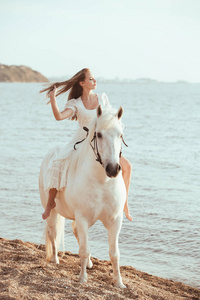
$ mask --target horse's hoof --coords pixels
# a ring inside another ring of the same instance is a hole
[[[121,282],[117,282],[113,284],[115,285],[114,286],[118,288],[126,288],[126,286]]]
[[[57,256],[56,258],[52,258],[51,262],[57,264],[59,264],[59,260]]]
[[[88,259],[87,266],[88,269],[92,269],[93,265],[92,261],[90,260],[92,259]]]
[[[87,277],[83,276],[84,277],[79,276],[79,282],[82,283],[86,283],[87,281]]]

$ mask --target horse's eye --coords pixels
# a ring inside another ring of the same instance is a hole
[[[98,131],[97,136],[98,138],[102,138],[102,134],[99,132]]]

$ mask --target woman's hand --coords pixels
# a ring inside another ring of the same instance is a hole
[[[52,89],[49,93],[50,98],[56,97],[55,96],[57,92],[57,89],[56,84],[53,89],[53,91]]]

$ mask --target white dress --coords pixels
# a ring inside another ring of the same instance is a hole
[[[79,122],[79,127],[75,135],[71,141],[63,147],[59,146],[50,150],[46,156],[48,163],[47,169],[44,178],[44,190],[47,191],[52,188],[56,188],[59,191],[66,187],[67,183],[67,172],[69,164],[69,159],[71,154],[74,150],[74,144],[79,141],[83,139],[86,135],[86,133],[83,129],[84,126],[87,126],[96,115],[96,109],[89,110],[85,108],[85,107],[80,97],[77,99],[73,99],[69,100],[65,106],[65,108],[70,108],[73,110],[73,114],[72,118],[76,113],[78,124]],[[98,100],[99,104],[103,107],[110,107],[109,101],[105,93],[98,95]]]

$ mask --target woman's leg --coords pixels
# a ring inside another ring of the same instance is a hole
[[[128,204],[128,194],[130,182],[131,178],[132,166],[130,162],[123,156],[121,156],[120,161],[120,162],[122,169],[122,174],[124,181],[126,189],[126,201],[124,207],[124,211],[126,216],[128,220],[132,221],[132,216],[130,214]]]
[[[53,188],[49,190],[49,195],[47,205],[45,211],[42,215],[42,217],[44,220],[49,217],[51,210],[52,209],[56,206],[55,199],[57,193],[57,189],[55,188]]]

